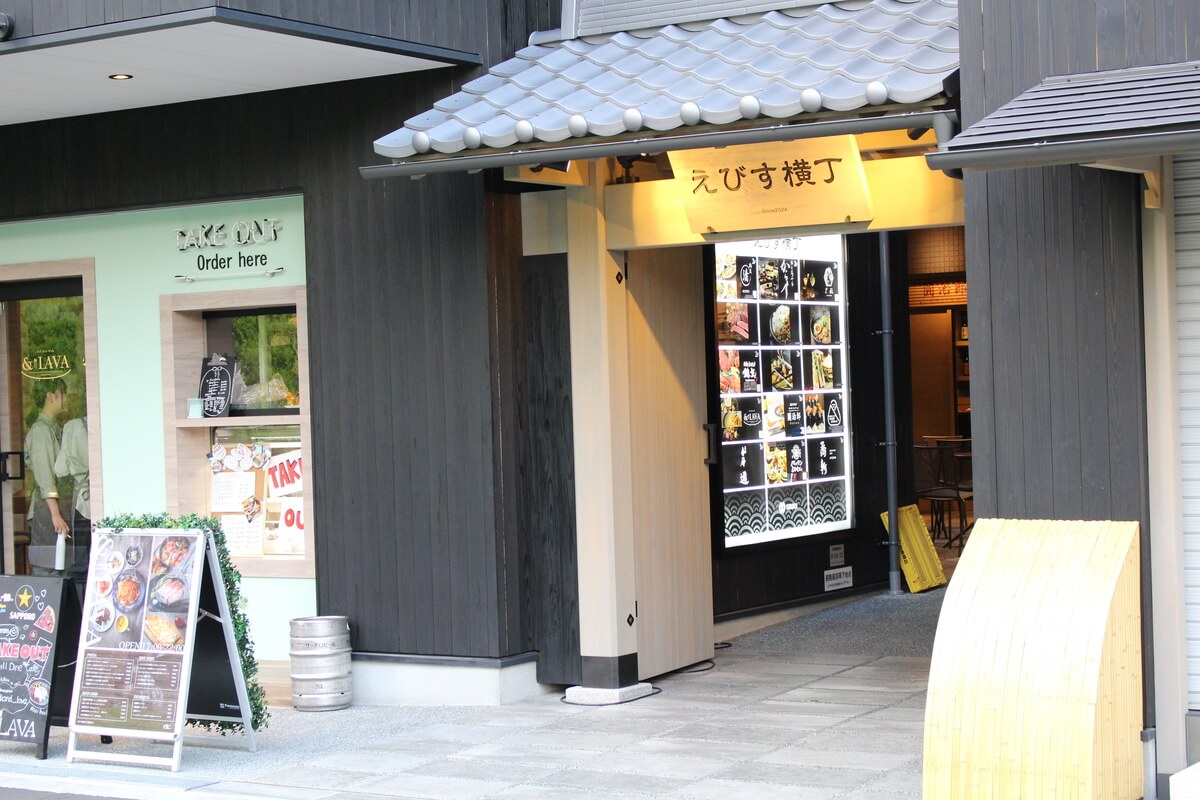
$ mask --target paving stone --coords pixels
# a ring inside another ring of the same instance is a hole
[[[852,788],[879,777],[879,771],[841,767],[772,764],[763,762],[755,762],[747,764],[738,764],[718,773],[712,777],[726,780],[749,781],[762,781],[771,783]]]
[[[911,754],[901,754],[858,751],[846,751],[814,749],[806,746],[793,746],[776,750],[759,757],[757,762],[803,766],[821,766],[835,768],[847,768],[884,771],[894,769],[912,763],[916,757]]]
[[[432,800],[479,800],[509,787],[507,783],[436,776],[429,776],[401,773],[358,787],[358,791],[366,793],[380,793]]]
[[[768,800],[830,800],[838,796],[838,790],[832,787],[790,786],[759,782],[707,779],[683,788],[668,797],[690,800]]]

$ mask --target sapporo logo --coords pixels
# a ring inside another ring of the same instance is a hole
[[[65,377],[73,371],[70,357],[65,354],[60,354],[47,350],[22,357],[21,370],[24,376],[33,380],[47,380]]]

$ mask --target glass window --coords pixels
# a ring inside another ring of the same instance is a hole
[[[231,556],[292,556],[305,554],[304,518],[303,508],[305,492],[300,425],[271,425],[256,427],[222,427],[214,429],[211,449],[208,455],[209,485],[209,514],[220,518]]]
[[[222,312],[206,312],[205,319],[207,348],[210,355],[215,353],[236,358],[231,414],[298,413],[300,405],[298,367],[297,316],[294,308],[252,309]]]

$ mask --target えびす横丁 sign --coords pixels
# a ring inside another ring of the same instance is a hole
[[[870,221],[874,214],[857,144],[852,135],[774,143],[670,152],[669,158],[692,231],[702,233]]]

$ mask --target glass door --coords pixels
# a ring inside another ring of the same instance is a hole
[[[82,283],[78,278],[0,283],[0,349],[4,362],[0,383],[0,456],[4,572],[71,576],[82,582],[86,574],[91,527]]]

